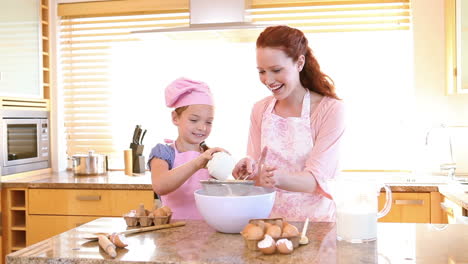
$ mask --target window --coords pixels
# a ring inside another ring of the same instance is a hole
[[[61,19],[61,59],[65,105],[65,121],[69,156],[92,148],[101,153],[110,154],[111,168],[123,168],[122,150],[128,148],[135,125],[140,124],[148,130],[144,143],[146,156],[152,147],[166,138],[175,139],[177,131],[170,121],[170,111],[164,104],[164,87],[177,77],[183,76],[208,82],[215,96],[216,111],[213,130],[207,142],[209,146],[218,146],[228,149],[237,159],[245,155],[251,107],[255,102],[270,94],[259,82],[255,59],[255,39],[259,32],[240,32],[216,36],[210,35],[176,34],[160,36],[151,39],[128,33],[132,31],[151,28],[179,26],[188,23],[188,12],[170,12],[155,14],[136,15],[132,14],[78,18],[70,15]],[[410,27],[408,1],[348,1],[346,5],[334,3],[318,6],[312,2],[282,6],[255,4],[250,11],[254,22],[284,24],[300,28],[307,34],[311,47],[325,72],[334,79],[340,97],[346,101],[348,112],[348,127],[342,169],[411,169],[407,162],[411,144],[410,124],[412,100],[412,43]],[[382,4],[376,2],[391,2]]]

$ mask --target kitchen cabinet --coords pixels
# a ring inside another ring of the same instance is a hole
[[[462,207],[446,197],[443,197],[442,201],[440,204],[441,207],[443,212],[443,222],[445,223],[454,224],[452,223],[457,223],[457,217],[466,216],[468,215],[467,210]]]
[[[44,215],[28,215],[28,230],[27,235],[28,245],[33,244],[56,235],[84,224],[96,219],[100,216],[76,216]]]
[[[389,222],[412,223],[431,223],[431,193],[404,193],[392,193],[392,204],[390,212],[385,216],[379,219],[379,222]],[[378,199],[379,207],[379,211],[383,208],[386,199],[384,192],[380,194]]]
[[[152,190],[110,190],[88,189],[29,189],[28,194],[28,210],[26,240],[28,245],[35,243],[83,224],[100,217],[107,216],[119,217],[133,209],[136,209],[140,203],[144,204],[145,208],[152,208],[154,199],[154,195]]]
[[[43,5],[41,0],[4,0],[0,9],[0,96],[35,98],[43,98],[43,88],[42,84],[44,75],[42,64],[43,56],[42,13],[41,15]]]
[[[3,248],[2,252],[6,254],[16,251],[25,247],[26,245],[26,232],[27,198],[26,200],[27,193],[27,189],[23,188],[9,188],[7,189],[2,189],[2,230]]]
[[[445,23],[446,29],[446,48],[447,94],[468,94],[468,3],[464,0],[445,0],[445,15],[446,19]]]

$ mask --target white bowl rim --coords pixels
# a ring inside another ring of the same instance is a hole
[[[268,196],[276,194],[276,190],[273,188],[268,188],[262,187],[271,191],[267,193],[258,194],[254,195],[246,195],[240,196],[242,195],[236,196],[218,196],[203,194],[199,193],[202,191],[206,191],[203,189],[199,189],[195,191],[194,190],[194,195],[197,196],[207,197],[211,197],[215,199],[235,199],[233,198],[240,199],[247,199],[251,197],[255,197]]]

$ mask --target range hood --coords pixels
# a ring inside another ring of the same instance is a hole
[[[136,34],[145,33],[162,33],[179,32],[202,31],[218,30],[241,29],[261,29],[271,25],[263,24],[256,24],[246,20],[245,14],[248,3],[245,2],[248,0],[220,0],[216,1],[210,0],[190,0],[190,24],[186,27],[178,27],[147,30],[135,31],[131,32]]]

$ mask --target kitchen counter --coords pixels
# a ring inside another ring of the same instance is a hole
[[[125,230],[126,226],[123,218],[101,218],[8,255],[6,259],[8,263],[14,264],[33,263],[73,263],[96,264],[115,262],[116,263],[301,263],[423,263],[468,263],[468,225],[443,225],[388,223],[378,223],[378,240],[373,242],[358,244],[336,241],[335,223],[310,223],[307,235],[310,241],[309,245],[301,246],[290,255],[263,255],[259,252],[248,250],[245,246],[242,236],[238,234],[225,234],[217,232],[202,221],[187,221],[185,226],[130,235],[128,239],[129,247],[117,250],[117,256],[114,260],[98,247],[98,242],[89,242],[82,238],[89,232],[108,232]],[[302,228],[303,223],[294,223],[298,228]]]
[[[460,206],[468,210],[468,193],[456,186],[450,185],[443,185],[438,188],[440,193],[446,197]]]
[[[108,175],[94,176],[74,176],[72,172],[62,172],[46,173],[38,175],[25,177],[2,181],[3,188],[50,188],[73,189],[130,189],[151,190],[151,175],[149,171],[144,174],[134,174],[134,176],[126,176],[123,171],[109,171]],[[382,182],[388,182],[393,192],[437,192],[440,184],[436,183],[420,183],[406,182],[399,178],[395,179],[394,175],[387,175],[378,177],[383,178]]]
[[[151,181],[151,175],[149,171],[144,174],[134,174],[134,176],[126,176],[123,171],[109,171],[107,175],[91,176],[74,176],[72,172],[66,172],[47,173],[2,181],[2,188],[23,188],[72,189],[105,189],[146,190],[152,190]]]
[[[26,188],[37,189],[41,188],[54,189],[99,189],[122,190],[152,190],[150,171],[143,174],[134,174],[134,176],[126,176],[123,171],[109,171],[108,175],[96,176],[74,176],[71,171],[62,172],[46,173],[38,175],[18,178],[2,181],[2,188]],[[390,173],[384,174],[379,172],[377,177],[372,173],[346,173],[347,177],[377,179],[390,185],[392,192],[437,192],[442,188],[442,194],[457,202],[460,205],[468,210],[468,194],[454,192],[447,184],[444,176],[439,176],[425,177],[423,183],[420,178],[414,182],[407,180],[408,176],[395,173]]]

